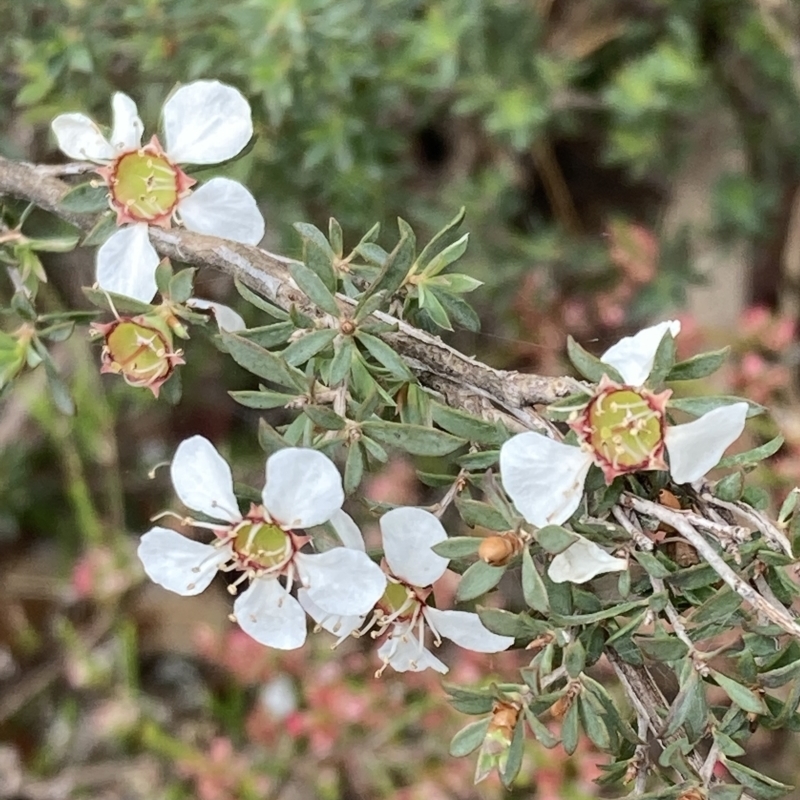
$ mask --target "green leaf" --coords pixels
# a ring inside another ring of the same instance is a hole
[[[101,181],[96,181],[98,185],[94,185],[95,180],[78,185],[62,196],[59,205],[66,210],[79,213],[96,213],[107,210],[109,206],[109,194],[107,186]]]
[[[316,405],[307,405],[303,407],[303,413],[313,421],[315,425],[326,430],[343,430],[345,426],[345,420],[330,408],[326,406]]]
[[[473,715],[481,714],[485,714],[491,711],[494,701],[490,689],[471,689],[445,684],[444,687],[449,696],[449,701],[454,708],[462,713]]]
[[[499,447],[510,437],[508,431],[500,425],[484,421],[462,411],[454,409],[432,400],[430,405],[433,421],[445,430],[453,434],[478,444]]]
[[[540,722],[531,709],[527,705],[524,709],[526,720],[535,738],[546,748],[550,749],[554,747],[558,744],[558,740],[541,721]]]
[[[702,397],[670,398],[668,407],[683,411],[696,417],[700,417],[712,410],[737,403],[746,402],[748,405],[747,418],[765,413],[767,409],[763,406],[747,399],[733,396],[706,396]]]
[[[479,526],[495,531],[506,531],[510,529],[511,525],[502,512],[490,504],[458,496],[454,499],[456,507],[465,523],[471,527]]]
[[[578,703],[574,701],[563,718],[561,730],[562,746],[564,750],[568,755],[572,755],[577,748],[579,737],[579,712]]]
[[[433,258],[445,248],[453,237],[455,233],[462,223],[466,215],[466,209],[462,206],[457,213],[441,230],[437,232],[423,249],[420,254],[417,260],[417,264],[418,268],[423,269],[428,265],[429,261]]]
[[[576,638],[567,645],[563,653],[563,663],[569,676],[574,679],[578,677],[583,671],[586,665],[586,652],[581,640]]]
[[[295,367],[305,363],[311,358],[322,351],[331,344],[338,334],[337,330],[329,329],[323,329],[307,333],[294,340],[286,349],[282,351],[281,356],[286,363]]]
[[[362,429],[367,435],[388,446],[396,447],[414,455],[433,456],[441,456],[449,454],[466,444],[465,440],[456,437],[444,432],[428,427],[383,421],[368,421],[362,422]]]
[[[540,546],[548,552],[555,555],[561,553],[574,543],[580,538],[579,535],[560,526],[556,525],[548,525],[536,531],[535,537]]]
[[[655,386],[661,385],[675,364],[676,354],[676,349],[675,340],[670,331],[668,329],[663,336],[656,351],[654,358],[653,366],[648,376],[647,381],[648,385]]]
[[[290,262],[287,267],[296,283],[315,305],[338,319],[341,315],[341,311],[331,291],[314,271],[304,264],[297,262]]]
[[[431,278],[437,275],[450,264],[459,259],[465,253],[469,240],[469,234],[465,233],[462,237],[448,246],[437,255],[431,259],[429,263],[422,269],[421,275],[425,278]]]
[[[351,338],[347,337],[342,339],[337,340],[335,344],[335,353],[330,365],[329,378],[329,383],[332,388],[342,383],[350,371],[353,355],[356,349],[354,342]]]
[[[567,351],[569,359],[578,372],[585,378],[594,383],[598,383],[604,375],[622,385],[624,382],[616,369],[589,353],[569,335],[567,342]]]
[[[282,321],[268,325],[237,331],[237,335],[250,340],[262,347],[267,348],[272,348],[284,344],[289,338],[295,329],[291,321]]]
[[[715,484],[713,488],[713,492],[714,496],[722,500],[730,502],[738,501],[741,497],[744,486],[744,477],[741,471],[737,471],[726,476]]]
[[[454,735],[450,743],[449,752],[452,757],[463,757],[468,755],[482,745],[491,722],[491,717],[487,717],[468,724]]]
[[[755,692],[721,673],[711,669],[711,675],[717,683],[725,692],[735,704],[739,706],[743,711],[753,714],[766,715],[769,713],[768,709],[762,697]]]
[[[234,334],[222,331],[219,336],[227,351],[238,364],[253,374],[268,381],[305,393],[307,386],[307,380],[303,373],[289,365],[280,357],[248,340]]]
[[[782,783],[741,764],[730,760],[723,756],[722,761],[734,780],[754,794],[761,800],[777,800],[791,791],[793,787]]]
[[[477,598],[494,588],[498,584],[506,570],[506,567],[497,567],[491,566],[480,559],[468,568],[463,574],[456,593],[456,601],[460,602]]]
[[[356,339],[361,343],[375,360],[389,371],[392,375],[400,380],[410,382],[414,381],[414,375],[405,363],[403,359],[393,348],[377,337],[359,330],[355,335]]]
[[[777,436],[765,444],[742,453],[723,457],[717,465],[721,468],[726,468],[748,464],[756,463],[773,455],[781,448],[784,442],[784,438],[780,433]]]
[[[168,293],[170,300],[176,303],[184,303],[192,297],[194,281],[194,277],[197,271],[195,268],[188,268],[180,271],[173,276],[169,282]]]
[[[666,376],[666,381],[692,380],[702,378],[712,374],[720,368],[729,354],[731,348],[727,346],[719,350],[699,354],[687,360],[675,364]]]
[[[562,398],[547,406],[546,410],[546,414],[548,418],[561,421],[567,420],[573,413],[583,411],[592,398],[590,394],[579,392]]]
[[[524,598],[529,607],[542,614],[549,614],[549,601],[545,585],[534,564],[529,548],[525,547],[522,554],[522,586]]]
[[[656,555],[644,551],[632,550],[631,554],[647,572],[648,574],[657,579],[664,579],[671,576],[672,572],[662,563]]]
[[[480,319],[474,310],[463,298],[448,292],[442,290],[434,291],[437,298],[444,309],[451,323],[468,331],[475,332],[479,331],[481,326]]]
[[[259,420],[258,435],[258,442],[262,449],[269,455],[281,449],[287,447],[287,443],[283,437],[268,423],[263,418]]]
[[[711,787],[709,791],[709,800],[740,800],[743,790],[742,786],[730,784],[718,784]]]
[[[379,291],[384,291],[389,298],[400,287],[407,276],[413,262],[415,245],[413,239],[408,236],[402,236],[397,245],[387,258],[379,274],[370,286],[360,297],[355,313],[357,314],[361,306],[373,295]]]
[[[624,602],[598,611],[582,614],[561,614],[551,611],[551,619],[557,624],[562,626],[587,625],[624,615],[635,609],[639,608],[649,603],[649,598],[644,598],[639,600]]]
[[[578,696],[577,701],[582,727],[591,741],[602,751],[609,751],[611,748],[611,741],[608,729],[605,721],[601,715],[587,698],[583,696]]]
[[[477,554],[481,543],[483,541],[482,537],[474,536],[454,536],[447,539],[430,548],[436,553],[444,558],[455,559],[469,557]]]
[[[343,239],[343,234],[341,226],[335,218],[331,217],[330,216],[328,228],[329,232],[328,237],[334,253],[340,258],[342,257],[344,248]]]
[[[358,488],[362,480],[365,464],[365,455],[359,442],[357,441],[351,441],[348,446],[347,455],[345,465],[343,485],[345,494],[349,496]]]
[[[426,287],[437,287],[447,292],[454,294],[462,294],[471,292],[483,285],[485,283],[466,274],[456,273],[448,273],[446,274],[424,279],[424,283]]]
[[[657,637],[637,636],[634,641],[646,655],[656,661],[664,662],[677,661],[684,658],[688,653],[688,648],[686,644],[680,640],[672,636],[661,636]]]
[[[269,409],[283,407],[297,400],[297,395],[269,390],[264,388],[257,391],[249,390],[231,391],[227,393],[238,403],[249,408],[260,409]]]
[[[61,413],[67,416],[73,416],[76,410],[75,405],[69,390],[66,384],[59,375],[49,359],[43,359],[47,380],[48,390],[55,406]]]
[[[493,608],[485,608],[479,606],[477,609],[478,614],[485,627],[492,632],[502,636],[508,636],[516,638],[518,636],[524,635],[525,631],[524,627],[520,622],[518,614],[505,610]]]
[[[671,736],[683,725],[693,706],[698,700],[698,694],[704,698],[703,686],[698,672],[690,665],[688,674],[672,704],[665,723],[665,736]]]
[[[457,459],[456,464],[469,470],[484,470],[493,466],[499,461],[499,450],[489,450],[465,454]]]
[[[252,291],[237,278],[234,278],[234,284],[239,294],[250,304],[277,320],[289,320],[289,314]]]
[[[93,227],[85,236],[82,241],[82,245],[86,247],[90,247],[102,245],[117,229],[116,219],[112,211],[102,215]]]

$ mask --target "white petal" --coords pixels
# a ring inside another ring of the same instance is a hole
[[[417,672],[430,668],[440,673],[444,674],[448,672],[447,666],[436,657],[426,648],[420,646],[415,637],[398,632],[391,634],[378,650],[378,655],[382,661],[387,661],[398,672],[412,671]]]
[[[173,530],[161,527],[155,527],[141,537],[137,552],[147,574],[154,582],[173,592],[185,596],[197,595],[208,587],[220,567],[231,555],[230,547],[216,547],[189,539]]]
[[[220,331],[226,331],[233,332],[243,330],[247,327],[242,317],[230,307],[220,303],[199,298],[191,298],[185,303],[189,308],[210,309],[212,313]]]
[[[222,177],[214,177],[179,202],[177,211],[185,227],[198,233],[220,237],[247,244],[257,245],[264,236],[265,222],[253,196],[244,186],[236,181]]]
[[[584,452],[580,448],[555,441],[535,432],[527,432],[514,436],[503,444],[500,454],[500,469],[503,486],[519,511],[528,522],[538,527],[565,522],[574,513],[581,501],[587,472],[592,463],[591,456]]]
[[[383,594],[386,587],[386,575],[365,553],[344,547],[336,547],[319,554],[296,554],[295,560],[300,578],[310,600],[326,612],[343,616],[367,614]]]
[[[743,402],[717,408],[689,423],[668,427],[665,436],[665,443],[669,456],[671,476],[676,483],[692,482],[702,477],[719,462],[726,448],[740,436],[744,428],[748,405]]]
[[[266,483],[262,495],[265,506],[272,518],[286,529],[306,528],[328,522],[345,501],[341,477],[333,462],[324,454],[309,448],[286,448],[271,455],[266,464]]]
[[[236,522],[242,519],[233,490],[233,481],[230,467],[208,440],[201,436],[194,436],[181,442],[177,449],[171,465],[171,477],[177,495],[187,507],[215,519],[221,519],[231,522]]]
[[[551,580],[556,583],[568,582],[577,583],[584,583],[603,573],[626,570],[628,566],[627,560],[611,556],[597,545],[584,537],[580,537],[575,543],[571,545],[564,551],[555,556],[548,569],[548,574]]]
[[[97,282],[102,289],[149,303],[156,293],[155,271],[159,261],[159,257],[149,240],[147,224],[139,223],[119,228],[99,249],[97,255]]]
[[[250,106],[244,96],[236,89],[216,81],[200,80],[179,88],[166,102],[163,109],[163,122],[167,154],[176,162],[192,164],[216,164],[231,158],[241,151],[251,138],[253,131]]]
[[[637,387],[644,384],[652,369],[656,352],[665,334],[669,331],[674,338],[680,331],[680,321],[674,320],[660,323],[642,330],[633,336],[625,337],[610,348],[601,356],[601,361],[615,368],[620,374],[626,384]]]
[[[116,151],[106,139],[96,124],[85,115],[77,113],[69,113],[57,116],[51,124],[59,149],[71,158],[78,160],[101,161],[111,161],[116,155]]]
[[[299,588],[297,595],[298,601],[312,619],[324,629],[343,640],[362,626],[365,621],[366,617],[361,615],[350,615],[346,616],[334,614],[325,611],[310,599],[307,589]]]
[[[488,630],[483,624],[477,614],[469,612],[450,610],[441,610],[426,606],[424,613],[429,623],[440,635],[449,639],[461,647],[475,652],[490,653],[499,652],[506,649],[514,643],[514,637],[498,635]]]
[[[430,585],[445,573],[449,560],[435,553],[431,547],[445,540],[447,535],[440,521],[431,513],[423,509],[412,507],[398,507],[381,516],[380,524],[386,561],[393,575],[413,586],[425,587]]]
[[[330,521],[341,542],[344,547],[365,552],[366,549],[362,533],[350,515],[341,510],[337,510],[331,518]]]
[[[260,643],[277,649],[288,650],[296,649],[302,646],[306,638],[306,614],[296,599],[286,592],[276,578],[255,578],[249,588],[238,597],[234,604],[234,614],[239,625],[247,634]]]
[[[143,123],[138,114],[137,106],[133,100],[122,92],[116,92],[112,98],[113,121],[113,128],[110,139],[111,145],[118,150],[126,150],[138,148],[141,144],[141,140],[144,129]]]

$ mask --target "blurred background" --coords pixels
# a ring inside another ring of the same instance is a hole
[[[743,449],[782,431],[788,443],[756,476],[756,502],[768,508],[800,481],[796,324],[800,298],[800,6],[788,0],[118,0],[31,0],[0,4],[0,153],[10,158],[59,163],[48,122],[59,112],[82,111],[107,124],[114,90],[134,97],[148,131],[156,131],[161,102],[178,83],[213,77],[238,87],[251,101],[258,138],[250,154],[226,170],[253,190],[268,220],[267,248],[298,257],[301,244],[290,223],[338,217],[350,247],[378,220],[384,225],[380,244],[394,245],[397,214],[410,221],[422,241],[466,205],[470,244],[462,269],[486,283],[470,297],[483,323],[479,334],[456,330],[452,342],[496,366],[552,374],[565,372],[564,346],[570,334],[596,353],[652,319],[673,315],[683,320],[680,357],[731,343],[733,355],[724,372],[690,391],[741,394],[771,407],[773,420],[755,420]],[[0,799],[113,798],[448,799],[592,797],[601,759],[587,743],[571,758],[529,746],[525,767],[510,795],[494,780],[472,787],[473,760],[450,760],[446,742],[467,719],[447,708],[438,675],[371,676],[377,665],[368,644],[347,643],[334,653],[323,634],[298,653],[280,654],[258,647],[228,622],[229,599],[220,585],[195,598],[178,598],[144,582],[133,551],[152,514],[176,506],[164,469],[149,475],[187,434],[203,433],[234,460],[236,479],[260,488],[264,464],[255,439],[257,415],[230,400],[228,389],[254,388],[251,379],[199,337],[188,345],[184,398],[177,409],[97,373],[98,351],[77,336],[55,351],[78,401],[78,416],[64,420],[46,400],[41,370],[26,375],[0,404]],[[89,251],[46,259],[50,307],[85,306],[79,287],[93,280]],[[388,502],[431,502],[410,461],[399,459],[365,484],[365,497]],[[445,651],[455,684],[515,675],[524,653],[488,657]],[[750,759],[762,770],[791,783],[798,778],[796,740],[757,736]],[[232,302],[236,295],[225,276],[200,273],[198,294]]]

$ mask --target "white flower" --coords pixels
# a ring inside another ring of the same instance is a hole
[[[389,571],[389,583],[372,617],[365,627],[366,616],[340,617],[321,613],[301,590],[298,597],[310,615],[323,627],[339,636],[340,640],[361,629],[361,634],[371,629],[373,638],[389,634],[377,652],[383,663],[378,675],[390,664],[396,671],[420,671],[430,668],[445,674],[448,668],[424,646],[425,626],[431,630],[436,646],[446,637],[465,649],[488,653],[499,652],[513,644],[513,637],[496,635],[485,627],[476,613],[451,610],[440,610],[428,605],[427,601],[432,591],[431,585],[445,573],[450,560],[435,553],[431,548],[447,538],[444,528],[434,515],[420,508],[402,507],[387,512],[380,521],[386,565]],[[349,547],[363,548],[363,540],[357,540],[351,530]]]
[[[179,444],[170,470],[176,493],[186,506],[220,523],[193,523],[214,530],[218,538],[213,546],[191,540],[170,529],[156,526],[141,538],[138,553],[148,576],[161,586],[182,595],[196,595],[205,590],[218,570],[241,569],[242,575],[230,588],[234,594],[241,581],[250,580],[250,586],[235,599],[234,616],[244,631],[262,644],[281,649],[293,649],[302,646],[306,636],[306,619],[302,607],[289,592],[296,580],[317,606],[330,614],[361,615],[371,609],[383,593],[387,581],[381,569],[364,553],[344,546],[316,554],[300,552],[310,538],[298,531],[337,519],[344,497],[340,475],[328,456],[308,448],[289,448],[276,452],[267,461],[263,505],[253,506],[245,516],[238,511],[230,468],[208,440],[196,435]],[[278,580],[285,577],[285,586]]]
[[[200,80],[181,87],[168,98],[163,108],[164,149],[155,136],[142,146],[143,125],[133,100],[121,92],[112,98],[113,128],[109,139],[89,117],[79,113],[60,114],[51,125],[60,149],[69,157],[105,165],[98,171],[108,186],[111,207],[116,211],[119,228],[100,248],[97,255],[97,282],[104,289],[149,303],[156,293],[155,268],[160,260],[148,237],[148,224],[168,227],[174,218],[190,230],[255,245],[264,235],[264,220],[250,192],[238,182],[216,176],[192,193],[193,181],[177,164],[216,164],[236,156],[249,141],[253,131],[250,106],[239,91],[217,81]]]
[[[500,471],[505,489],[524,518],[537,527],[563,523],[576,511],[582,499],[586,476],[592,464],[601,467],[609,484],[618,475],[649,469],[665,469],[664,453],[669,454],[669,471],[675,483],[690,483],[700,478],[718,463],[725,450],[743,432],[748,406],[743,402],[717,408],[689,423],[673,426],[666,425],[665,411],[670,392],[655,394],[642,386],[651,371],[659,344],[666,333],[677,334],[680,324],[674,320],[648,328],[631,337],[624,338],[601,357],[603,362],[615,368],[625,383],[616,384],[605,376],[584,410],[569,422],[579,439],[579,447],[552,440],[536,432],[517,434],[502,445],[500,456]],[[599,548],[585,540],[576,544],[555,558],[551,568],[558,575],[583,575],[593,571],[588,566],[593,552],[597,567],[605,562],[607,567],[594,569],[594,574],[624,568]],[[591,576],[579,580],[569,577],[560,579],[581,582]]]
[[[628,566],[627,560],[611,556],[607,552],[591,541],[581,536],[565,550],[554,557],[548,569],[548,575],[553,582],[558,583],[566,582],[579,583],[584,583],[603,573],[626,570]]]

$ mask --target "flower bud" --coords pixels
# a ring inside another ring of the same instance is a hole
[[[0,330],[0,390],[14,379],[22,370],[27,362],[31,366],[35,366],[40,360],[37,354],[29,347],[34,330],[32,326],[24,325],[11,335]]]
[[[475,780],[476,784],[485,779],[494,769],[503,770],[507,761],[509,749],[513,738],[514,731],[519,720],[520,709],[516,704],[505,702],[496,702],[493,708],[492,716],[483,742],[479,751],[476,767]]]
[[[524,549],[525,543],[519,533],[512,531],[506,533],[491,535],[485,538],[481,543],[478,550],[479,557],[489,565],[498,567],[507,565],[512,559]]]
[[[122,317],[109,324],[94,324],[91,329],[104,337],[101,372],[106,373],[120,374],[130,386],[149,388],[157,398],[160,388],[172,374],[176,366],[185,363],[180,350],[174,351],[172,332],[159,315],[151,314],[132,317]]]

